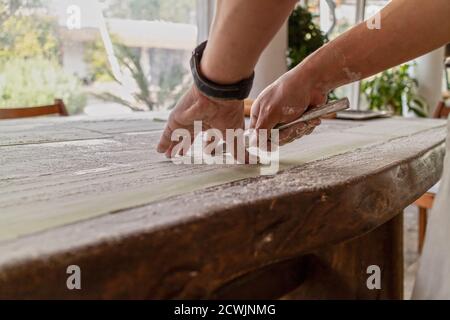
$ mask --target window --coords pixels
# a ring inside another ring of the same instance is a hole
[[[63,98],[72,114],[84,112],[90,114],[131,112],[135,110],[166,110],[171,108],[191,83],[191,77],[188,69],[190,54],[198,41],[206,38],[213,13],[214,1],[210,0],[8,0],[0,2],[0,22],[2,26],[0,37],[0,108],[45,104],[52,102],[54,98]],[[317,21],[332,40],[367,16],[372,15],[386,4],[388,0],[302,0],[313,12],[320,15]],[[355,107],[359,105],[359,82],[336,89],[337,96],[348,96]]]
[[[0,22],[3,29],[0,36],[0,108],[47,104],[58,98],[64,99],[71,113],[85,112],[94,114],[131,112],[135,110],[165,110],[171,108],[191,83],[188,63],[192,49],[196,46],[198,33],[197,22],[197,5],[205,0],[8,0],[0,3]],[[28,74],[28,77],[19,78],[16,74]],[[17,71],[26,69],[27,73]]]
[[[363,21],[367,18],[374,15],[388,3],[388,0],[320,0],[320,24],[323,31],[328,32],[329,39],[332,40],[355,25]],[[347,96],[353,109],[358,109],[361,107],[360,102],[360,81],[335,89],[335,94],[339,97]]]
[[[138,97],[130,100],[138,107],[148,110],[158,110],[171,108],[192,82],[189,71],[189,63],[190,54],[197,42],[196,7],[196,0],[108,0],[103,3],[103,11],[107,22],[109,35],[113,42],[117,43],[115,54],[118,58],[124,82],[121,86],[125,99],[131,94],[131,98]]]
[[[329,40],[332,40],[349,29],[357,23],[362,20],[360,16],[358,16],[358,0],[346,0],[340,1],[320,0],[320,23],[322,30],[328,33]],[[359,82],[338,88],[334,91],[337,97],[348,97],[350,101],[350,105],[354,108],[359,105]]]
[[[382,9],[386,6],[389,1],[387,0],[365,0],[365,18],[368,18],[373,16]]]

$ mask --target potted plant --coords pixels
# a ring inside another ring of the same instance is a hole
[[[308,11],[308,9],[298,4],[291,14],[288,21],[288,49],[286,55],[288,68],[292,69],[304,60],[308,56],[325,44],[328,40],[325,34],[321,31],[319,26],[314,23],[315,16]],[[247,99],[245,102],[245,115],[250,116],[253,100]]]
[[[369,110],[389,111],[397,115],[405,115],[409,112],[413,112],[416,116],[425,117],[428,115],[428,106],[424,99],[417,93],[418,85],[418,81],[410,75],[411,64],[406,64],[387,70],[361,83],[361,91],[368,103]]]
[[[328,40],[327,36],[321,31],[319,26],[314,23],[314,16],[305,8],[300,5],[298,5],[294,10],[291,15],[288,22],[288,53],[287,51],[288,65],[289,69],[293,68],[305,59],[309,55],[325,44]]]
[[[289,18],[288,25],[288,49],[287,56],[288,68],[292,69],[303,61],[307,57],[325,44],[329,40],[326,35],[314,21],[315,16],[306,8],[298,4]],[[329,100],[337,100],[338,98],[332,90],[329,94]]]

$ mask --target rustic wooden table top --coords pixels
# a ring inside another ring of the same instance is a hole
[[[310,136],[292,144],[282,152],[282,172],[272,176],[258,176],[255,166],[174,165],[153,150],[165,123],[152,120],[155,115],[142,113],[120,118],[51,118],[0,121],[0,297],[71,297],[136,298],[211,297],[227,283],[248,272],[281,260],[297,256],[314,249],[358,236],[383,224],[432,186],[441,176],[446,132],[445,120],[386,119],[367,122],[327,121]],[[85,284],[82,291],[68,291],[66,285],[66,267],[73,264],[81,266]]]

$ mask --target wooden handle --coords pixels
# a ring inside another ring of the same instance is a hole
[[[299,123],[319,118],[322,116],[340,111],[344,110],[349,108],[349,102],[348,98],[342,98],[344,99],[337,100],[327,104],[311,109],[306,112],[298,119],[286,124],[281,124],[275,127],[277,129],[282,130],[292,126]]]

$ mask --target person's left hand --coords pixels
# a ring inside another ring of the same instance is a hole
[[[178,129],[185,129],[189,131],[191,135],[191,144],[195,138],[194,125],[194,121],[202,121],[202,130],[205,131],[212,128],[219,130],[226,138],[226,129],[244,129],[244,105],[243,101],[237,100],[227,101],[214,99],[203,95],[194,84],[184,95],[171,113],[156,150],[160,153],[165,153],[166,157],[170,158],[174,156],[173,152],[174,148],[180,142],[176,141],[172,141],[172,133]]]

